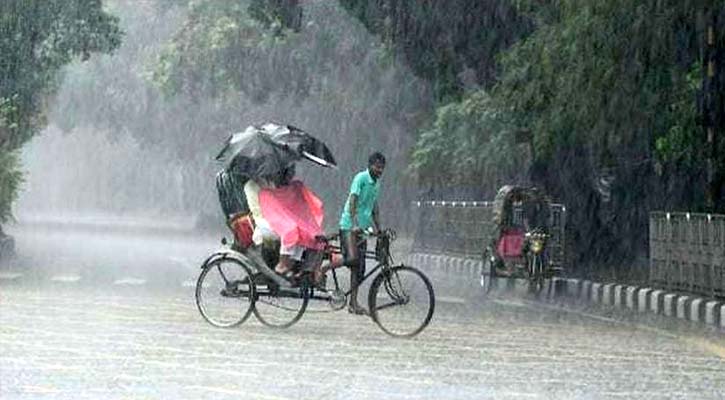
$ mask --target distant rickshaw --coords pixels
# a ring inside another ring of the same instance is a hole
[[[483,266],[481,272],[481,283],[486,293],[497,284],[498,278],[517,279],[527,279],[529,292],[538,293],[543,289],[546,280],[554,276],[561,269],[553,264],[549,249],[549,243],[552,237],[551,214],[551,202],[538,188],[506,185],[499,190],[494,200],[491,239],[485,246],[483,254]]]

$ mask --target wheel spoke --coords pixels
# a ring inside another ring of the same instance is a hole
[[[383,310],[387,308],[393,307],[402,304],[399,302],[387,302],[389,303],[378,305],[376,305],[374,309],[377,310]]]

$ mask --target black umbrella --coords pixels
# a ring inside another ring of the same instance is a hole
[[[323,142],[300,129],[290,125],[278,125],[270,123],[263,126],[263,129],[268,132],[274,141],[289,149],[299,156],[307,159],[325,167],[336,167],[336,163],[331,152],[324,142]]]
[[[242,132],[235,133],[228,138],[223,148],[216,157],[217,161],[222,161],[226,170],[237,172],[250,177],[269,177],[277,174],[300,157],[292,151],[279,144],[275,143],[267,133],[257,127],[251,126]]]
[[[231,170],[254,178],[276,176],[292,163],[304,157],[320,165],[331,167],[336,166],[333,156],[325,144],[306,133],[294,127],[269,123],[260,127],[251,126],[242,132],[231,135],[227,140],[224,147],[216,157],[217,161],[223,161],[225,170]]]

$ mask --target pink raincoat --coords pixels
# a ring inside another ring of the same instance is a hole
[[[299,180],[294,180],[288,185],[275,188],[265,188],[260,191],[259,198],[262,214],[272,229],[280,236],[282,247],[301,246],[312,249],[320,250],[325,246],[320,242],[316,240],[316,236],[323,235],[322,226],[324,214],[323,204],[321,200]]]

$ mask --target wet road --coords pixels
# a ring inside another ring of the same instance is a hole
[[[218,240],[187,235],[132,234],[105,230],[67,232],[14,228],[20,253],[32,256],[0,269],[0,399],[109,399],[204,398],[295,399],[304,397],[329,399],[559,399],[670,398],[721,399],[725,390],[725,343],[722,337],[681,326],[662,328],[536,302],[513,296],[482,300],[473,284],[429,271],[440,299],[431,325],[413,341],[388,338],[368,318],[342,313],[310,313],[288,331],[270,330],[251,318],[239,328],[219,330],[201,320],[193,300],[193,285],[200,262]]]

